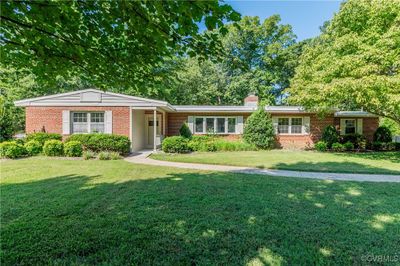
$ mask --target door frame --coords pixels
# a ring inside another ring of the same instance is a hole
[[[145,114],[145,147],[148,148],[153,148],[154,142],[153,144],[149,144],[148,134],[149,132],[149,121],[153,120],[154,116],[153,114]],[[159,135],[157,132],[156,137],[161,135],[161,119],[162,115],[161,114],[157,114],[157,121],[160,129],[160,133]]]

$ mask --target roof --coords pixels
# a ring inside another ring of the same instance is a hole
[[[379,117],[375,115],[364,111],[337,111],[339,112],[335,112],[334,115],[336,117]]]
[[[226,106],[218,105],[214,106],[208,105],[171,105],[167,102],[163,101],[139,97],[104,91],[92,88],[81,90],[70,92],[27,99],[14,102],[16,106],[26,107],[27,106],[126,106],[134,108],[152,108],[156,107],[171,112],[206,113],[253,113],[258,107],[246,105],[240,106]],[[270,113],[311,113],[300,106],[266,106],[265,110]],[[375,115],[362,111],[338,111],[334,113],[335,117],[376,117]]]
[[[26,99],[14,102],[15,105],[23,107],[30,106],[124,106],[147,107],[147,106],[163,108],[167,110],[173,110],[172,106],[168,102],[157,100],[115,93],[89,88],[91,89],[87,89],[70,92],[39,97]]]

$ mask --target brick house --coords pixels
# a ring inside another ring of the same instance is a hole
[[[193,134],[206,134],[210,132],[229,138],[239,138],[243,132],[244,123],[249,115],[257,109],[258,97],[253,95],[244,98],[244,106],[206,106],[172,105],[164,101],[155,100],[102,91],[94,89],[88,89],[72,92],[16,101],[14,105],[26,108],[26,133],[43,131],[62,134],[64,138],[75,133],[104,132],[128,136],[132,142],[132,152],[147,148],[157,149],[165,136],[178,135],[180,126],[186,121]],[[343,134],[359,133],[365,135],[371,142],[373,134],[378,126],[378,117],[363,111],[334,111],[320,120],[315,113],[309,112],[298,106],[266,106],[265,111],[271,114],[277,137],[277,145],[284,148],[303,148],[312,147],[314,143],[320,139],[322,131],[327,125],[333,125]]]

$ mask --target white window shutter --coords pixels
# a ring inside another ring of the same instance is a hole
[[[62,133],[63,135],[67,135],[71,134],[71,128],[70,130],[71,125],[70,120],[70,110],[63,110],[62,113]]]
[[[275,134],[278,134],[278,118],[276,117],[272,117],[273,126],[275,131]]]
[[[310,118],[309,116],[305,116],[304,118],[303,116],[303,134],[309,134],[310,132]]]
[[[361,118],[362,119],[357,119],[357,133],[362,135],[363,133],[363,119]]]
[[[112,134],[112,111],[105,111],[105,120],[104,118],[105,124],[104,133],[111,134]]]
[[[194,133],[194,117],[192,116],[188,116],[188,126],[191,132]]]
[[[237,117],[236,121],[237,119],[236,132],[239,134],[243,134],[244,125],[243,120],[243,116],[237,116]]]
[[[345,123],[345,119],[340,119],[340,135],[345,135],[345,129],[346,125]]]

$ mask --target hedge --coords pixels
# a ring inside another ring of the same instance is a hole
[[[171,136],[173,137],[168,137],[163,140],[162,145],[162,149],[164,152],[171,153],[186,153],[191,151],[191,150],[188,145],[189,140],[188,139],[181,136]]]
[[[43,153],[47,156],[62,156],[63,154],[63,146],[64,146],[62,142],[58,140],[49,140],[47,141],[46,141],[43,147]]]
[[[28,154],[28,155],[32,156],[40,154],[42,151],[42,146],[43,146],[39,141],[35,140],[31,140],[27,142],[26,142],[24,146]]]
[[[64,144],[64,154],[69,157],[81,157],[83,152],[82,145],[79,141],[71,141]]]
[[[48,140],[57,140],[61,141],[62,140],[62,136],[60,134],[52,133],[39,132],[37,133],[28,134],[26,137],[26,140],[27,142],[33,140],[38,141],[42,146]]]
[[[23,145],[19,144],[14,141],[10,141],[8,142],[4,142],[0,143],[0,157],[9,158],[13,159],[25,156],[27,153],[25,148]]]
[[[71,141],[79,141],[82,145],[84,150],[88,150],[96,152],[108,151],[112,151],[117,152],[121,154],[129,154],[130,150],[131,143],[128,137],[120,135],[109,134],[97,133],[92,134],[75,134],[70,136],[65,142],[67,143]]]

